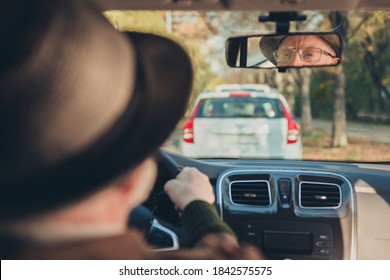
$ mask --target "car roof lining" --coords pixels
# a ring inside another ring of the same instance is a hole
[[[124,10],[220,10],[243,11],[247,10],[272,11],[292,11],[315,10],[354,10],[390,8],[390,2],[387,0],[329,0],[325,1],[321,0],[239,0],[95,0],[101,3],[104,10],[113,10],[117,9]]]

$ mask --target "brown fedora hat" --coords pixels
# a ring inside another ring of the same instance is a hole
[[[115,30],[92,2],[76,0],[65,1],[37,0],[33,1],[15,1],[19,4],[7,9],[7,19],[1,19],[0,33],[3,37],[0,46],[2,64],[0,68],[0,221],[16,219],[58,207],[96,191],[115,178],[134,167],[158,149],[173,130],[184,112],[191,91],[192,81],[192,68],[190,58],[181,46],[169,39],[155,35],[130,32],[124,34]]]

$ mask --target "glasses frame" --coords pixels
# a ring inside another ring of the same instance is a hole
[[[278,61],[277,54],[278,50],[274,51],[273,54],[274,57],[276,62],[279,63],[287,63],[291,62],[296,52],[299,56],[302,62],[306,62],[310,63],[319,61],[324,53],[332,58],[336,58],[338,56],[333,55],[326,51],[320,48],[314,47],[305,47],[307,48],[297,49],[291,49],[292,53],[292,54],[289,60],[287,61]],[[316,49],[320,50],[320,55],[318,59],[316,60],[308,61],[304,59],[303,60],[302,53],[305,49]]]

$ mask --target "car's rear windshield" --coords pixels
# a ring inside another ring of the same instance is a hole
[[[202,99],[200,101],[196,117],[199,118],[279,118],[284,117],[283,110],[280,101],[277,99],[257,97],[228,97],[224,98],[214,98]]]

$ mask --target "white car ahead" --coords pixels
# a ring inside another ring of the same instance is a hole
[[[291,115],[287,101],[282,94],[266,85],[233,85],[217,85],[216,92],[200,94],[188,120],[184,125],[181,143],[182,153],[186,156],[200,158],[267,158],[302,159],[302,146],[300,134],[300,128]]]

